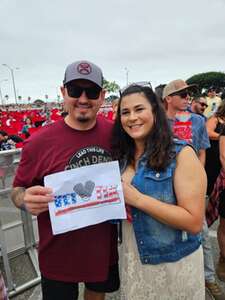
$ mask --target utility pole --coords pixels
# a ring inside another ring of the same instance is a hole
[[[0,81],[0,94],[1,104],[4,105],[2,93],[1,87],[1,83],[4,82],[8,81],[8,79],[4,79]]]
[[[10,67],[10,66],[6,64],[1,64],[6,67],[10,70],[10,71],[12,79],[14,94],[15,102],[17,105],[17,99],[16,88],[14,74],[14,69]],[[18,69],[17,67],[16,69]]]

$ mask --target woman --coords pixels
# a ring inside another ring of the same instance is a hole
[[[212,192],[214,184],[219,173],[221,168],[221,165],[219,157],[219,139],[221,130],[222,130],[225,123],[225,101],[222,102],[222,103],[215,114],[207,120],[206,125],[207,130],[210,140],[211,147],[206,150],[206,162],[205,167],[207,175],[208,181],[207,191],[207,195],[210,196]]]
[[[204,277],[202,248],[200,246],[200,239],[198,234],[202,229],[204,210],[204,200],[206,188],[206,174],[193,149],[184,142],[174,143],[164,111],[150,87],[136,84],[132,84],[121,92],[121,96],[118,105],[118,113],[115,123],[113,141],[115,159],[119,159],[121,163],[124,196],[126,204],[130,206],[132,222],[124,221],[122,226],[123,232],[123,239],[121,255],[121,299],[125,300],[148,299],[205,299]]]
[[[29,116],[27,118],[26,116],[25,123],[21,131],[21,133],[25,135],[26,139],[27,138],[30,136],[29,129],[34,127],[32,120]]]
[[[219,154],[221,163],[221,167],[222,167],[214,185],[214,187],[209,199],[209,201],[206,213],[208,225],[212,225],[215,220],[219,217],[219,224],[217,230],[217,236],[220,253],[219,260],[217,264],[216,271],[218,277],[221,281],[225,281],[225,127],[220,131],[219,146]]]

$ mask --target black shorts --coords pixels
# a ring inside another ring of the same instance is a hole
[[[79,291],[79,283],[65,282],[48,279],[42,275],[41,283],[42,287],[42,292],[43,300],[74,300],[78,299]],[[108,293],[113,292],[119,289],[120,283],[119,275],[118,264],[117,264],[110,267],[109,274],[107,280],[102,282],[84,282],[86,288],[92,291],[102,293]]]
[[[225,218],[225,190],[224,190],[220,193],[219,200],[219,205],[218,210],[220,217]]]

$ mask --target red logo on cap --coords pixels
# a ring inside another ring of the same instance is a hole
[[[90,64],[86,63],[80,63],[77,68],[77,70],[80,74],[84,75],[88,75],[92,72],[92,68],[91,68]]]

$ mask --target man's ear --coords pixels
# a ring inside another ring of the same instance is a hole
[[[167,104],[171,102],[172,97],[170,96],[166,96],[164,100]]]
[[[64,98],[65,94],[65,88],[66,87],[62,86],[60,88],[63,98]]]
[[[101,101],[103,104],[105,100],[106,90],[102,89],[101,94]]]

